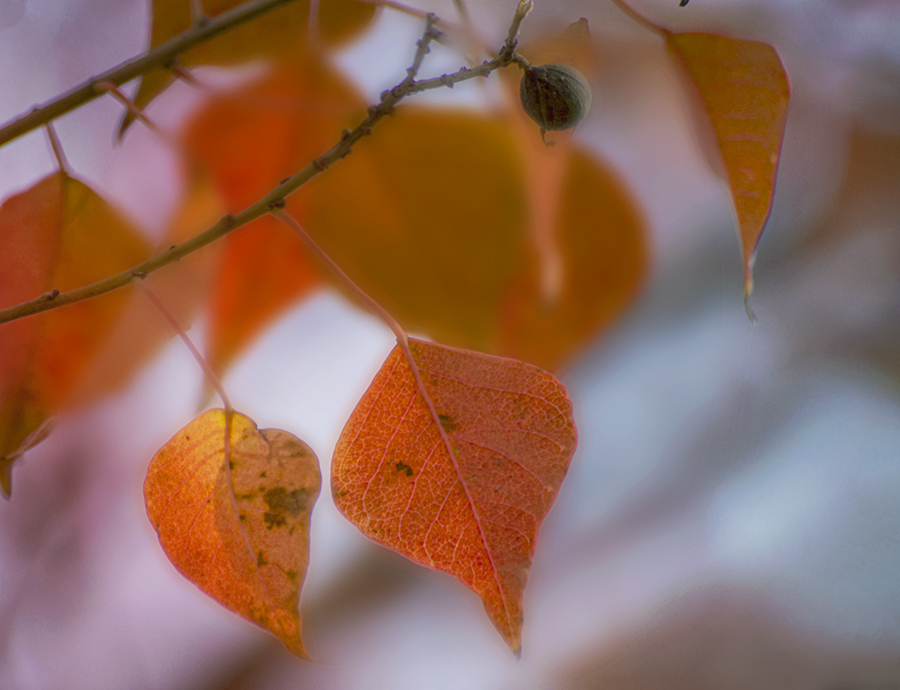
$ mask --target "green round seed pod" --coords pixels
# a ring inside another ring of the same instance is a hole
[[[590,86],[582,74],[570,66],[563,64],[549,64],[540,66],[532,66],[525,69],[520,85],[520,100],[525,113],[544,130],[555,131],[570,129],[583,119],[589,110],[592,98]]]

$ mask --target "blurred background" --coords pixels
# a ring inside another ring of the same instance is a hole
[[[298,661],[271,638],[206,598],[168,563],[144,511],[142,484],[150,457],[196,413],[204,380],[182,344],[175,340],[121,394],[63,420],[55,433],[17,465],[13,499],[0,506],[0,686],[14,690],[333,688],[611,688],[886,690],[900,687],[900,245],[900,4],[886,0],[694,0],[681,10],[674,0],[635,0],[635,7],[674,30],[703,30],[767,41],[777,47],[791,81],[792,96],[773,213],[757,250],[754,326],[743,313],[739,247],[725,185],[708,170],[693,132],[685,96],[662,43],[604,0],[546,0],[537,4],[523,34],[587,18],[598,48],[593,111],[574,135],[615,167],[645,211],[651,235],[652,268],[643,294],[624,318],[561,372],[574,402],[580,441],[569,475],[543,527],[526,596],[523,656],[516,662],[468,589],[371,544],[339,516],[325,491],[313,513],[311,564],[302,599],[305,642],[316,663]],[[223,382],[236,406],[263,426],[289,429],[313,446],[327,478],[332,449],[348,415],[393,345],[392,335],[376,320],[330,291],[321,291],[279,320],[239,361]],[[143,50],[148,28],[146,3],[135,0],[0,0],[0,120],[4,121]],[[134,126],[121,145],[112,145],[121,107],[101,98],[55,123],[71,166],[154,238],[160,236],[177,203],[181,181],[175,155],[143,127]],[[422,22],[383,10],[365,35],[334,58],[370,100],[403,76]],[[5,198],[56,168],[43,131],[0,148],[0,191]],[[473,23],[489,44],[500,45],[516,3],[468,0]],[[178,83],[149,107],[159,124],[176,129],[203,96]],[[477,109],[492,98],[489,89],[472,84],[428,97]],[[459,55],[439,48],[425,69],[437,74],[460,66]],[[263,66],[235,72],[203,68],[204,80],[228,85]],[[415,5],[453,19],[451,0],[428,0]]]

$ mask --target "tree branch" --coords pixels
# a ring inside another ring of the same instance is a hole
[[[196,24],[178,36],[95,77],[42,105],[36,106],[30,111],[9,122],[0,129],[0,146],[49,122],[106,93],[97,88],[98,83],[105,82],[119,86],[141,76],[152,69],[163,66],[174,61],[179,54],[236,26],[295,0],[250,0],[227,12]]]
[[[283,206],[286,198],[333,164],[352,153],[353,145],[372,132],[374,126],[385,116],[393,114],[395,105],[407,96],[427,90],[444,87],[479,77],[486,77],[495,70],[514,64],[521,65],[525,60],[515,53],[516,38],[521,21],[531,8],[531,0],[519,3],[506,43],[497,57],[474,68],[463,67],[456,72],[432,79],[416,81],[415,77],[428,49],[429,42],[438,38],[440,33],[433,27],[438,18],[429,14],[425,36],[418,42],[416,56],[407,76],[400,84],[382,93],[380,103],[369,107],[367,117],[353,130],[344,130],[340,141],[298,173],[284,180],[264,197],[236,215],[227,215],[212,227],[196,236],[128,270],[92,284],[64,292],[55,289],[29,301],[0,310],[0,324],[16,320],[95,297],[130,284],[136,278],[141,278],[188,255],[233,231]]]

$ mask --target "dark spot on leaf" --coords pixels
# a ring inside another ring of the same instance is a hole
[[[265,559],[262,551],[259,551],[258,554],[257,562],[257,566],[260,567],[266,565],[267,565],[267,561]]]
[[[405,472],[407,477],[412,477],[414,473],[411,467],[399,460],[395,465],[396,470],[399,472]]]
[[[312,492],[304,488],[295,490],[288,492],[285,487],[276,487],[265,492],[263,498],[272,513],[285,514],[295,517],[303,511],[308,510]]]
[[[284,513],[279,513],[265,512],[263,516],[267,529],[271,529],[274,527],[280,527],[288,524],[283,514]]]
[[[292,581],[296,579],[298,575],[297,571],[292,569],[289,569],[286,573],[287,577]]]
[[[229,469],[233,469],[232,470],[235,468],[235,464],[233,461],[229,461]]]
[[[264,471],[259,474],[260,478],[266,478],[267,474],[265,471]]]
[[[241,522],[246,522],[247,520],[247,516],[243,514],[241,514],[240,513],[239,518]]]
[[[457,430],[458,425],[453,417],[449,415],[443,414],[439,414],[439,420],[445,432],[452,432]]]

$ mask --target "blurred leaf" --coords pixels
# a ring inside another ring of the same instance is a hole
[[[201,64],[230,66],[261,58],[270,58],[287,55],[309,44],[309,0],[297,0],[262,15],[188,51],[179,57],[179,64],[184,67]],[[349,39],[367,26],[377,9],[376,5],[358,0],[319,0],[316,40],[330,46]],[[155,47],[191,28],[191,0],[152,0],[150,48]],[[145,74],[134,100],[137,106],[143,108],[170,83],[174,76],[168,69],[157,69]],[[203,6],[207,16],[214,17],[241,4],[241,0],[204,0]],[[119,127],[119,137],[129,127],[134,117],[127,113]]]
[[[288,208],[306,223],[306,228],[359,284],[387,308],[409,332],[426,332],[431,338],[470,349],[523,358],[553,370],[622,313],[642,283],[646,267],[644,222],[622,183],[593,157],[562,145],[547,150],[531,122],[522,133],[517,118],[496,118],[458,113],[442,113],[410,108],[380,124],[376,135],[358,145],[355,153],[288,199]],[[546,258],[552,249],[554,279],[549,292],[545,288]]]
[[[752,291],[752,271],[754,252],[770,212],[789,101],[789,85],[783,66],[774,48],[765,43],[702,33],[665,33],[669,50],[684,66],[697,90],[715,137],[730,187],[741,238],[744,267],[745,297]]]
[[[339,139],[341,131],[365,108],[362,100],[345,82],[309,53],[302,60],[278,66],[269,76],[237,92],[217,97],[204,107],[187,127],[184,138],[191,153],[208,167],[230,211],[240,211],[274,188],[281,179],[300,170]],[[207,351],[209,364],[219,373],[283,310],[311,291],[319,281],[298,239],[278,222],[267,216],[228,236],[213,296]]]
[[[266,326],[288,307],[312,291],[319,283],[319,279],[302,246],[295,235],[281,223],[269,215],[233,233],[227,238],[211,304],[206,357],[214,371],[221,373],[229,366],[236,356],[262,332]]]
[[[106,340],[92,367],[77,390],[78,401],[92,400],[122,386],[167,343],[176,335],[170,324],[144,294],[136,292],[111,335]],[[144,283],[150,287],[185,332],[189,330],[202,306],[209,297],[214,273],[218,267],[223,243],[218,242],[201,249],[148,275]],[[213,225],[225,214],[218,195],[207,176],[195,169],[189,171],[184,195],[158,248],[157,253],[188,240]]]
[[[312,508],[320,489],[321,482],[317,458],[307,445],[289,433],[275,429],[259,430],[253,421],[240,413],[233,413],[230,428],[228,453],[225,448],[226,414],[223,410],[208,410],[188,424],[159,450],[149,465],[144,491],[148,514],[168,557],[183,575],[224,606],[275,634],[293,654],[307,658],[301,639],[299,598],[309,559],[309,527]]]
[[[408,330],[465,347],[490,352],[496,348],[496,321],[507,282],[517,269],[525,251],[526,198],[517,152],[504,121],[455,113],[422,112],[407,108],[379,124],[376,134],[357,145],[355,152],[289,198],[288,209],[306,223],[306,229],[346,271]]]
[[[552,230],[560,263],[560,280],[552,296],[547,291],[541,254],[533,250],[509,284],[499,322],[499,353],[555,369],[569,360],[582,346],[615,321],[631,303],[641,289],[647,269],[648,256],[643,219],[623,184],[605,164],[583,151],[572,148],[565,159],[558,206],[554,210]]]
[[[63,173],[51,174],[28,190],[6,200],[0,211],[0,276],[0,307],[16,304],[53,290],[65,291],[91,283],[132,267],[149,257],[149,249],[141,236],[119,214],[85,184]],[[125,306],[128,291],[121,291],[0,326],[0,460],[3,490],[10,492],[9,462],[1,460],[20,446],[21,442],[67,401]]]
[[[481,597],[488,615],[515,654],[521,649],[522,603],[540,525],[554,501],[576,447],[576,433],[570,400],[564,388],[553,376],[530,364],[410,339],[413,365],[396,346],[350,417],[336,445],[332,467],[332,490],[337,508],[368,537],[424,566],[452,575]]]

